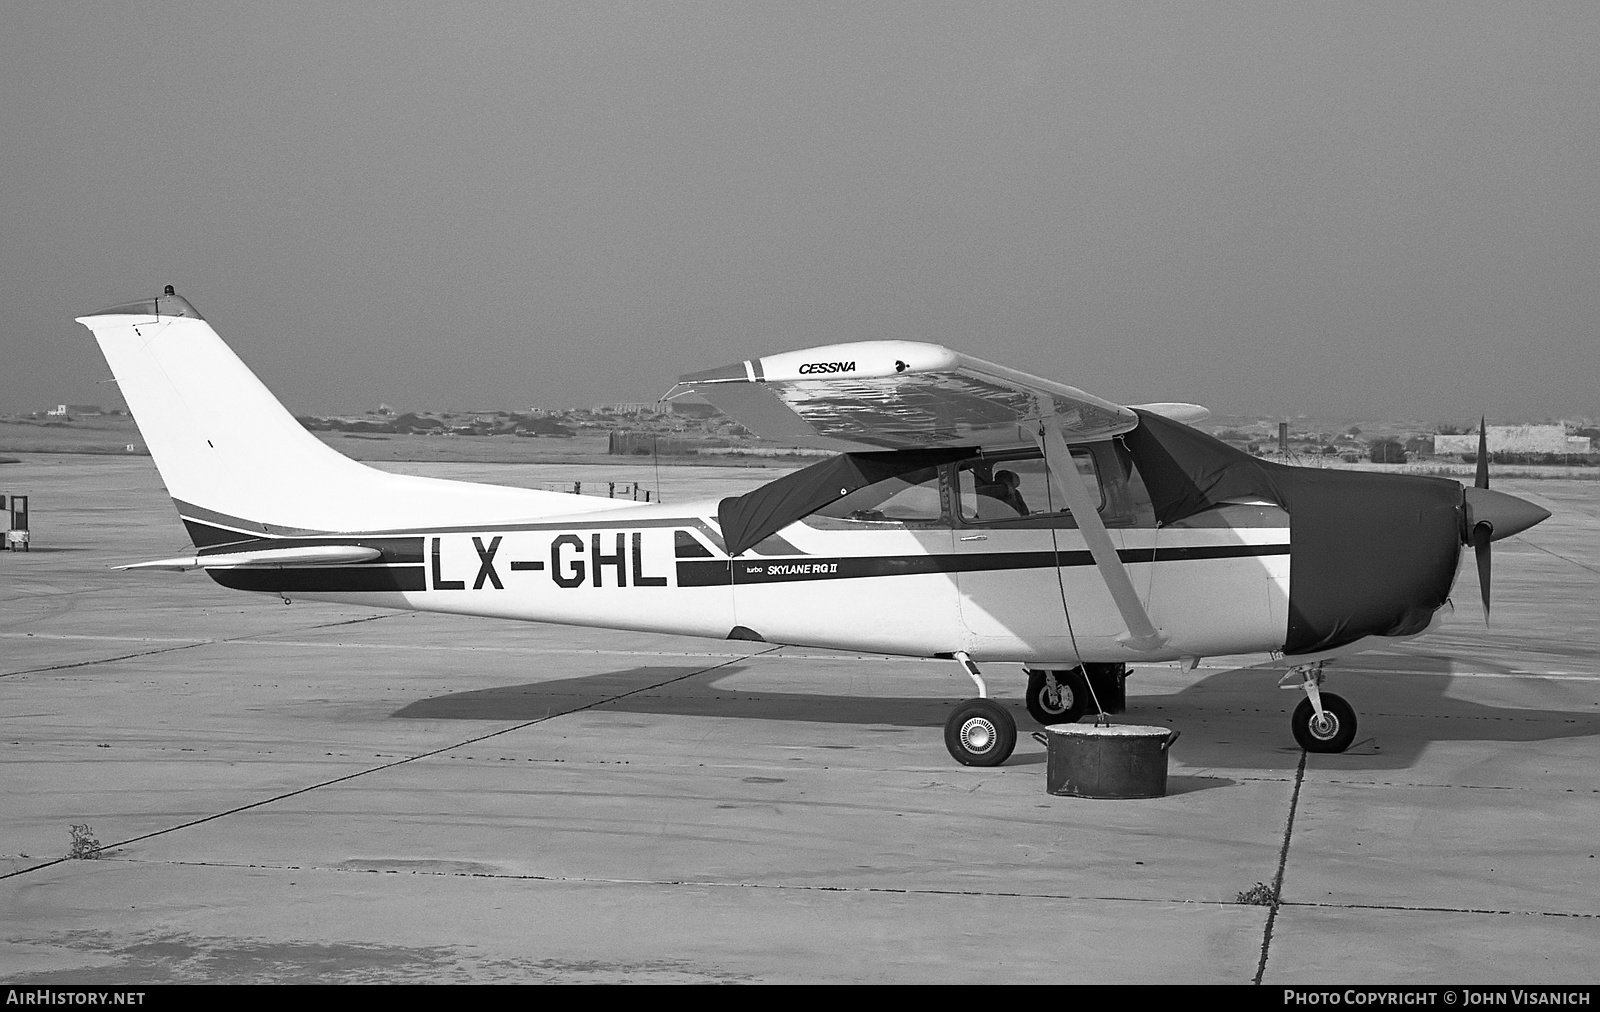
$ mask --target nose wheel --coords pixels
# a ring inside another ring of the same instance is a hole
[[[1357,724],[1354,710],[1346,700],[1336,694],[1320,693],[1323,714],[1317,714],[1310,700],[1302,700],[1292,715],[1292,729],[1295,740],[1305,751],[1313,753],[1343,753],[1354,741]]]
[[[1303,690],[1307,696],[1296,708],[1291,719],[1292,733],[1298,745],[1309,753],[1342,753],[1354,742],[1358,722],[1353,708],[1342,696],[1320,691],[1323,661],[1291,668],[1280,683],[1281,688]]]

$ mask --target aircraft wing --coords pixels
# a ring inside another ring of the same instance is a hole
[[[825,346],[754,359],[681,377],[678,388],[692,391],[759,436],[784,445],[847,451],[999,445],[1033,442],[1041,417],[1053,415],[1068,441],[1083,442],[1104,439],[1136,428],[1139,419],[1132,409],[1089,395],[1076,388],[1000,366],[932,344],[892,341],[874,341]]]

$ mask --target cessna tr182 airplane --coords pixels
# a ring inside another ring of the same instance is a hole
[[[956,706],[944,729],[949,753],[965,765],[997,765],[1012,753],[1017,731],[1009,711],[990,699],[978,663],[1022,662],[1029,714],[1047,725],[1122,709],[1127,664],[1262,652],[1287,658],[1286,686],[1306,693],[1291,719],[1294,739],[1309,752],[1341,752],[1355,739],[1356,715],[1345,699],[1321,690],[1326,662],[1343,653],[1426,631],[1447,602],[1463,545],[1474,546],[1485,607],[1489,599],[1489,544],[1543,521],[1548,511],[1489,488],[1483,452],[1475,488],[1448,479],[1295,467],[1259,460],[1182,423],[1207,413],[1186,403],[1124,406],[931,344],[879,340],[794,351],[684,376],[679,383],[778,445],[830,448],[839,453],[740,496],[687,504],[644,504],[509,487],[387,474],[343,457],[303,429],[189,304],[168,286],[164,295],[79,318],[95,335],[197,550],[194,555],[122,567],[205,571],[223,587],[334,602],[947,659],[970,675],[979,695]]]

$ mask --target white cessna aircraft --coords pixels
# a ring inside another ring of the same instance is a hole
[[[930,344],[878,341],[807,349],[689,375],[680,382],[753,430],[782,444],[834,448],[839,454],[720,503],[648,504],[392,474],[344,458],[305,430],[218,337],[201,315],[169,286],[163,295],[79,318],[95,335],[197,550],[194,555],[125,567],[204,571],[228,588],[345,603],[948,659],[976,682],[978,696],[955,707],[944,732],[949,753],[965,765],[1003,763],[1016,743],[1014,719],[989,696],[978,662],[1022,662],[1027,674],[1026,707],[1040,723],[1073,722],[1087,711],[1120,712],[1127,664],[1257,652],[1282,653],[1305,697],[1291,719],[1295,740],[1310,752],[1342,752],[1355,737],[1356,715],[1345,699],[1320,690],[1325,662],[1339,654],[1425,631],[1447,600],[1463,544],[1474,545],[1487,607],[1490,543],[1541,522],[1548,512],[1488,487],[1483,453],[1476,488],[1445,479],[1291,467],[1258,460],[1182,423],[1207,413],[1192,404],[1125,406]]]

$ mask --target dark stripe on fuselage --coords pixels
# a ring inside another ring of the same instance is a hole
[[[263,535],[216,527],[183,515],[193,543],[203,551],[233,552],[242,550],[242,546],[259,547],[287,547],[331,544],[381,547],[385,544],[411,540],[417,543],[418,558],[392,558],[386,550],[383,562],[420,561],[420,537],[407,539],[390,532],[368,532],[364,534],[311,533],[299,535]],[[665,518],[622,520],[594,520],[578,517],[563,521],[428,528],[426,534],[523,532],[593,530],[637,530],[680,527],[678,543],[681,551],[682,537],[690,537],[683,529],[693,529],[719,550],[726,549],[720,534],[699,518]],[[772,535],[750,550],[760,556],[787,556],[800,554],[800,550],[778,535]],[[263,526],[234,518],[233,523],[258,528]]]
[[[279,537],[312,536],[324,535],[330,532],[260,523],[220,513],[180,500],[173,501],[186,525],[193,532],[197,526],[204,528],[209,538],[226,538],[226,541],[214,541],[210,543],[226,543],[260,536]],[[199,547],[205,547],[196,539],[195,544]]]
[[[678,586],[686,587],[801,581],[824,579],[855,579],[891,576],[1094,566],[1093,556],[1087,550],[1060,552],[995,552],[951,555],[774,559],[677,560]],[[1119,558],[1126,564],[1276,556],[1290,554],[1289,544],[1176,547],[1120,550]]]
[[[283,547],[278,538],[313,538],[332,539],[335,543],[352,544],[351,538],[390,538],[408,535],[460,533],[495,533],[616,529],[653,529],[665,527],[691,528],[697,531],[719,550],[726,550],[720,533],[698,517],[602,519],[606,513],[572,516],[550,521],[493,523],[489,524],[371,531],[345,535],[339,533],[268,525],[229,516],[174,500],[193,543],[200,548],[222,548],[265,537],[274,539],[275,546]],[[752,549],[761,555],[800,554],[798,550],[776,534]],[[325,540],[311,543],[330,543]]]
[[[210,525],[184,516],[180,516],[193,544],[203,550],[207,548],[220,548],[258,539],[258,534],[240,532]]]
[[[294,569],[212,569],[206,571],[219,584],[237,590],[276,593],[354,593],[424,591],[426,587],[424,566],[323,567]]]
[[[907,556],[767,559],[678,559],[677,586],[686,588],[728,585],[955,573],[1094,566],[1094,560],[1088,551],[984,553]],[[355,593],[421,591],[427,590],[424,566],[371,564],[360,566],[207,570],[217,583],[234,589],[275,593]],[[1289,544],[1159,548],[1122,551],[1118,553],[1126,564],[1289,555]]]

